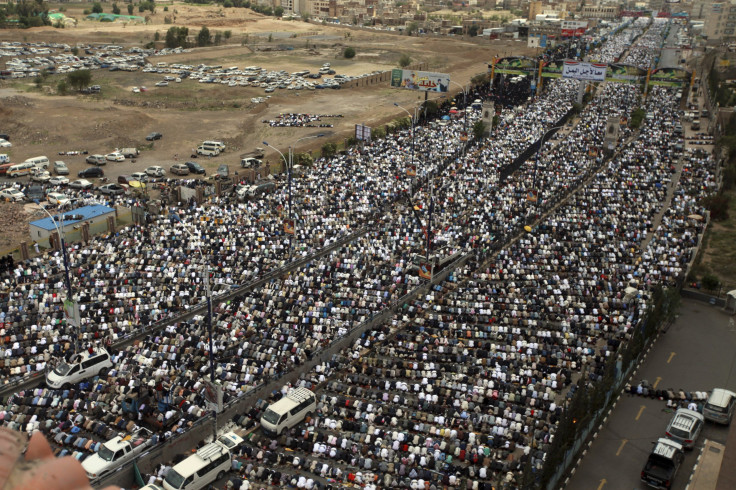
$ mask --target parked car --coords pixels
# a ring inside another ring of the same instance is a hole
[[[36,182],[45,183],[43,182],[48,182],[51,178],[51,176],[48,171],[43,170],[39,170],[33,173],[32,174],[30,180]]]
[[[176,164],[171,166],[170,171],[172,174],[179,175],[188,175],[190,172],[189,167],[185,164]]]
[[[0,139],[0,147],[4,148],[8,148],[12,147],[12,143],[4,139]]]
[[[188,168],[191,173],[194,174],[199,174],[206,175],[206,171],[201,165],[196,162],[190,161],[185,162],[185,164]]]
[[[89,167],[85,169],[78,172],[78,177],[83,178],[98,178],[104,176],[104,172],[101,168],[97,167]]]
[[[159,166],[150,166],[145,169],[145,173],[149,176],[154,177],[163,177],[165,174],[165,169]]]
[[[155,86],[160,87],[166,87],[170,84],[169,83],[168,81],[160,81],[155,83]]]
[[[129,175],[119,175],[117,181],[120,184],[129,184],[130,181],[135,180]]]
[[[120,195],[125,193],[125,189],[120,185],[116,183],[109,183],[103,185],[98,188],[101,193],[107,195]]]
[[[113,152],[108,154],[104,157],[109,161],[114,161],[118,162],[125,161],[125,155],[119,152]]]
[[[65,194],[57,192],[51,192],[47,194],[47,200],[50,204],[63,205],[70,202],[69,196]]]
[[[684,408],[678,409],[668,425],[666,432],[667,437],[682,445],[686,449],[692,449],[701,433],[704,423],[704,417],[699,412]]]
[[[107,160],[106,159],[104,155],[96,154],[94,155],[90,155],[86,157],[85,162],[91,164],[101,166],[101,165],[105,165]]]
[[[703,408],[703,415],[705,419],[714,422],[729,425],[733,416],[734,411],[736,408],[736,393],[731,391],[715,387]]]
[[[161,139],[162,138],[162,134],[157,132],[152,132],[146,136],[146,140],[148,141],[152,141]]]
[[[67,186],[71,189],[76,189],[85,190],[93,188],[93,183],[85,179],[80,179],[70,182]]]
[[[131,179],[131,180],[141,182],[148,182],[149,179],[147,174],[144,172],[136,172],[130,175]]]
[[[70,172],[69,169],[63,161],[55,161],[53,164],[53,172],[57,175],[69,175]]]
[[[662,489],[669,489],[684,459],[684,455],[681,445],[673,441],[666,438],[659,438],[654,447],[644,467],[641,472],[641,480],[651,487]]]
[[[65,185],[69,184],[69,180],[67,177],[61,176],[54,176],[49,179],[48,183],[51,185]]]
[[[13,188],[6,188],[1,190],[0,191],[0,199],[7,201],[20,202],[24,200],[25,196],[20,190]]]

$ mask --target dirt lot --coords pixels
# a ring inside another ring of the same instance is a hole
[[[93,83],[103,86],[101,96],[58,96],[53,94],[61,75],[49,76],[40,90],[31,80],[7,81],[0,83],[0,130],[12,135],[13,148],[8,152],[16,163],[37,155],[46,155],[52,160],[63,159],[74,174],[86,166],[83,156],[59,156],[59,152],[82,150],[104,154],[118,147],[138,146],[143,152],[135,162],[108,163],[104,170],[109,177],[141,170],[150,165],[170,166],[176,159],[184,160],[203,139],[223,139],[228,145],[228,152],[216,158],[198,160],[210,171],[222,163],[237,165],[240,154],[261,146],[264,140],[283,151],[301,137],[324,132],[328,137],[305,142],[297,151],[314,150],[329,140],[342,141],[353,133],[355,123],[375,126],[405,114],[393,102],[409,108],[423,100],[423,94],[382,85],[356,89],[301,91],[276,90],[265,104],[251,104],[251,98],[268,95],[260,88],[201,84],[189,79],[160,88],[153,85],[164,77],[157,73],[93,71]],[[316,69],[328,61],[338,73],[353,75],[395,68],[401,55],[407,53],[414,62],[427,62],[429,70],[449,73],[453,81],[466,85],[473,75],[486,72],[488,62],[498,53],[526,53],[525,43],[471,40],[455,37],[409,37],[387,32],[275,19],[241,9],[174,4],[165,13],[160,5],[148,25],[121,25],[81,20],[77,28],[41,28],[3,31],[4,40],[65,42],[71,45],[104,42],[133,46],[151,42],[157,30],[163,40],[168,26],[163,17],[173,15],[175,25],[187,25],[193,35],[205,24],[214,36],[215,31],[231,30],[229,45],[193,49],[190,53],[151,58],[151,62],[259,66],[275,70]],[[340,114],[344,117],[328,120],[335,128],[273,128],[261,122],[287,112]],[[144,138],[151,131],[163,132],[164,138],[151,145]],[[346,46],[354,46],[358,55],[350,61],[340,56]],[[68,5],[66,14],[83,20],[82,8]],[[132,86],[148,86],[147,93],[132,94]],[[267,159],[276,160],[279,154],[267,151]],[[271,52],[277,46],[287,46],[294,49]],[[451,92],[458,93],[461,89],[452,83]]]

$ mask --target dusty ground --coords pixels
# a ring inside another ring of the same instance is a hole
[[[297,150],[315,150],[328,141],[342,141],[353,134],[355,123],[377,126],[405,114],[393,102],[410,108],[424,99],[421,93],[381,86],[356,89],[301,91],[277,90],[266,104],[251,104],[250,98],[267,95],[261,88],[216,86],[185,79],[182,83],[160,88],[153,85],[164,77],[158,73],[93,71],[93,82],[104,87],[102,96],[53,96],[60,75],[49,77],[40,90],[31,80],[1,82],[0,87],[0,129],[12,136],[13,148],[8,152],[15,163],[40,154],[67,162],[74,178],[78,170],[86,167],[83,156],[59,156],[59,152],[79,150],[105,154],[117,147],[137,146],[143,150],[136,162],[107,163],[105,174],[112,177],[145,169],[149,165],[161,165],[168,169],[176,157],[186,160],[193,149],[205,139],[223,139],[228,145],[228,152],[216,158],[198,160],[211,171],[224,162],[235,168],[240,154],[262,146],[264,140],[283,151],[303,136],[325,132],[326,138],[308,141]],[[163,40],[169,26],[163,22],[165,16],[175,16],[174,25],[187,25],[193,35],[205,24],[213,32],[231,30],[229,45],[194,49],[189,53],[150,59],[153,64],[157,61],[245,66],[258,65],[268,69],[292,71],[318,68],[326,61],[339,73],[353,75],[398,67],[398,58],[406,52],[414,62],[427,62],[431,71],[450,73],[452,80],[465,85],[473,75],[486,72],[488,62],[498,53],[513,51],[521,55],[527,51],[525,43],[471,40],[457,37],[427,38],[411,37],[385,32],[275,19],[241,9],[176,4],[165,13],[161,4],[147,26],[107,24],[81,20],[77,28],[57,29],[51,27],[3,31],[3,40],[65,42],[71,45],[104,42],[134,46],[152,41],[157,30]],[[330,120],[335,128],[272,128],[261,121],[287,112],[341,114],[345,117]],[[151,130],[163,133],[164,137],[151,146],[143,139]],[[359,54],[350,61],[340,56],[345,46],[353,46]],[[67,15],[82,19],[81,7],[67,6]],[[150,91],[133,95],[130,87],[145,85]],[[280,45],[292,46],[290,51],[263,51]],[[279,154],[267,151],[267,158],[275,162]],[[461,89],[452,83],[453,94]]]

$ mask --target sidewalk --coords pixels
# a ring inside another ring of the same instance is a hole
[[[715,490],[719,476],[719,472],[723,458],[725,447],[721,444],[708,440],[706,440],[694,472],[686,489],[689,490]]]

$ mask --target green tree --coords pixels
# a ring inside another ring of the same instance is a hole
[[[404,68],[410,65],[412,61],[411,57],[407,54],[403,53],[399,59],[399,67]]]
[[[60,95],[66,95],[68,90],[67,82],[64,80],[60,80],[57,84],[57,93]]]
[[[418,22],[414,21],[409,23],[409,24],[406,28],[406,34],[410,36],[411,36],[418,31]]]
[[[478,34],[479,28],[477,25],[473,24],[468,29],[468,35],[471,37],[476,37]]]
[[[278,6],[274,8],[273,12],[275,17],[282,17],[284,12],[284,8],[282,6]]]
[[[222,41],[222,33],[218,32],[216,32],[214,38],[214,44],[216,45],[220,45]]]
[[[702,279],[702,285],[705,289],[709,291],[713,291],[717,289],[721,285],[720,281],[716,275],[710,274],[705,274]]]
[[[95,13],[101,13],[104,11],[100,2],[95,2],[93,3],[92,12]]]
[[[113,3],[112,6],[112,13],[116,15],[120,15],[121,11],[117,4],[118,3]]]
[[[352,47],[347,47],[344,49],[343,56],[347,59],[351,59],[355,57],[356,53],[355,49]]]
[[[165,40],[166,47],[170,48],[183,47],[187,47],[188,28],[184,27],[170,27],[167,32]]]
[[[127,6],[128,15],[133,15],[134,9],[134,7],[132,3],[128,3]]]
[[[67,74],[67,79],[68,85],[77,90],[80,91],[90,85],[92,78],[92,74],[90,70],[76,70]]]
[[[329,142],[324,144],[323,144],[321,148],[321,156],[326,158],[330,158],[334,156],[335,155],[337,151],[337,147],[335,143]]]
[[[209,45],[211,41],[211,36],[209,30],[206,26],[203,26],[199,32],[197,36],[197,45],[201,47]]]
[[[156,31],[154,34],[154,41],[159,41],[160,39],[160,35],[159,31]]]
[[[223,35],[226,40],[229,40],[232,36],[232,32],[231,30],[227,30],[223,32]]]
[[[473,135],[476,140],[480,140],[484,137],[487,130],[487,125],[481,120],[479,120],[474,123],[472,131],[473,131]]]
[[[225,0],[224,4],[223,2],[223,7],[226,8],[231,8],[234,6],[232,1],[230,0]]]
[[[72,47],[70,51],[75,56],[77,56],[79,52],[79,49],[75,46],[76,47]]]

